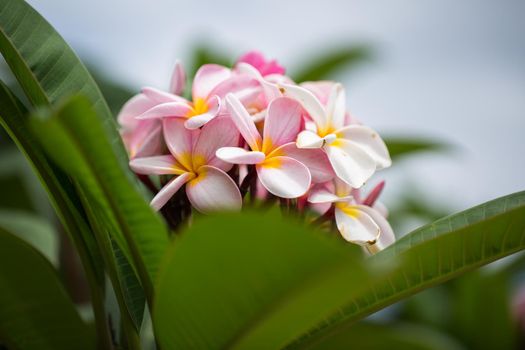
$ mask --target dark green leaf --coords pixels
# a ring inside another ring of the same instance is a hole
[[[53,268],[45,258],[33,248],[15,236],[0,227],[0,343],[13,348],[28,350],[45,350],[95,349],[95,342],[90,330],[80,318],[72,302],[60,282]]]
[[[387,145],[391,158],[394,160],[416,153],[434,151],[442,151],[450,149],[450,146],[436,141],[421,139],[406,137],[384,137],[383,139]]]

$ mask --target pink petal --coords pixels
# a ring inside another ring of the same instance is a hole
[[[277,156],[277,155],[289,157],[297,160],[306,166],[310,171],[312,178],[312,182],[317,183],[321,183],[329,181],[333,179],[335,175],[330,162],[324,150],[322,149],[301,149],[296,147],[295,143],[288,143],[275,150],[270,156]]]
[[[162,126],[158,120],[142,120],[137,126],[130,136],[129,141],[127,145],[131,158],[144,157],[160,154],[163,147]]]
[[[260,93],[260,88],[258,82],[253,78],[249,76],[236,74],[218,84],[210,93],[210,95],[216,95],[223,98],[229,93],[234,93],[244,104],[245,92],[247,91],[250,93],[246,96],[253,98],[254,93]]]
[[[153,208],[153,209],[157,211],[161,209],[178,190],[187,182],[195,176],[193,173],[185,173],[181,175],[176,177],[175,177],[168,182],[159,192],[152,200],[150,204]]]
[[[175,95],[155,88],[149,87],[145,87],[142,89],[142,93],[150,99],[158,104],[172,102],[187,102],[184,98]]]
[[[199,98],[207,99],[210,94],[215,87],[222,82],[231,77],[231,70],[225,67],[219,65],[213,64],[207,64],[200,67],[195,76],[193,83],[192,92],[192,96],[194,101]]]
[[[192,162],[192,152],[193,138],[196,137],[195,132],[191,131],[184,127],[184,120],[180,118],[165,118],[163,121],[164,138],[171,153],[183,167],[189,170],[193,169]]]
[[[240,62],[236,66],[236,70],[240,73],[251,77],[255,79],[260,83],[263,90],[268,101],[270,101],[281,96],[282,95],[277,85],[269,82],[261,75],[259,71],[249,64]]]
[[[162,155],[160,156],[146,157],[140,158],[136,158],[130,161],[130,166],[133,171],[138,174],[152,175],[181,174],[186,172],[172,155]]]
[[[286,198],[296,198],[305,194],[309,189],[311,182],[311,175],[305,165],[294,159],[287,157],[273,157],[268,159],[263,163],[257,165],[256,168],[259,179],[265,188],[271,193],[279,197]]]
[[[119,113],[117,117],[118,123],[126,130],[132,130],[136,127],[139,122],[136,117],[155,106],[157,103],[141,93],[134,96],[128,101],[124,105]]]
[[[379,135],[372,129],[368,127],[360,125],[350,125],[338,130],[337,133],[338,137],[346,139],[362,149],[375,160],[378,169],[389,167],[391,164],[391,159],[387,147]]]
[[[264,153],[256,151],[248,151],[242,148],[238,147],[224,147],[217,150],[216,156],[226,162],[234,164],[257,164],[261,163],[265,160],[266,156]]]
[[[284,96],[292,98],[298,101],[304,108],[308,113],[311,118],[316,124],[318,128],[322,128],[326,127],[328,122],[326,114],[324,108],[318,99],[309,91],[302,87],[294,85],[288,84],[281,84],[281,91]]]
[[[265,56],[261,53],[257,51],[250,51],[240,57],[237,62],[243,62],[251,65],[259,71],[263,76],[271,74],[281,74],[281,75],[285,73],[285,69],[278,64],[276,60],[266,60]]]
[[[186,188],[186,193],[193,207],[201,212],[206,213],[223,210],[240,210],[242,205],[242,200],[239,189],[233,180],[223,171],[217,168],[210,166],[202,166],[198,171],[198,177],[189,182]]]
[[[304,82],[299,85],[303,87],[312,92],[321,103],[323,105],[327,105],[333,85],[337,83],[330,81],[315,81],[313,82]]]
[[[209,108],[207,112],[199,115],[196,115],[189,117],[185,123],[185,127],[192,130],[197,129],[201,127],[217,116],[221,107],[221,102],[219,96],[212,96],[207,102]]]
[[[327,203],[332,203],[341,201],[341,198],[325,188],[313,188],[310,192],[308,196],[308,202],[316,204]]]
[[[229,93],[226,97],[226,103],[232,119],[237,128],[252,150],[259,151],[261,142],[261,137],[251,117],[247,111],[235,95]]]
[[[175,95],[182,95],[182,94],[184,90],[186,81],[186,77],[184,69],[180,61],[176,61],[170,83],[170,92]]]
[[[263,152],[267,154],[281,145],[295,141],[296,138],[301,128],[302,120],[302,108],[298,102],[289,98],[281,97],[272,101],[268,108],[263,135]]]
[[[198,159],[202,158],[205,164],[216,167],[224,171],[229,171],[233,165],[218,158],[216,155],[217,150],[224,147],[238,146],[240,137],[238,130],[228,116],[221,116],[212,120],[203,127],[193,148],[193,157]]]
[[[137,117],[137,119],[150,119],[168,117],[186,117],[191,111],[191,107],[188,103],[184,102],[168,102],[166,103],[158,104]]]
[[[371,177],[374,172],[376,167],[375,162],[369,155],[358,147],[348,143],[344,140],[338,139],[336,143],[324,147],[327,153],[328,157],[337,176],[346,183],[355,188],[359,188]]]
[[[344,89],[342,85],[336,82],[332,87],[326,109],[327,110],[327,114],[330,119],[330,123],[333,128],[336,129],[342,128],[344,124],[346,113],[346,97]]]

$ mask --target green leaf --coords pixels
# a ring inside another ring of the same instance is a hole
[[[391,158],[394,160],[416,153],[434,151],[444,151],[450,149],[450,146],[437,141],[422,139],[407,137],[387,137],[389,136],[383,138],[388,148]]]
[[[323,54],[306,64],[297,72],[291,74],[291,76],[296,82],[300,82],[320,80],[324,80],[333,78],[333,75],[343,69],[348,69],[365,61],[370,59],[371,55],[369,48],[364,46],[355,46],[328,50],[327,54],[323,49]]]
[[[366,288],[359,291],[349,289],[349,299],[345,306],[325,322],[294,343],[291,348],[303,348],[316,343],[345,327],[383,308],[420,291],[456,277],[468,271],[524,249],[525,245],[525,192],[521,192],[500,198],[451,216],[443,218],[421,228],[403,237],[393,245],[369,259],[368,263],[372,265],[395,267],[389,271],[383,271],[376,282],[369,278]]]
[[[81,93],[87,97],[100,118],[104,127],[104,131],[109,139],[111,147],[117,156],[121,166],[125,167],[127,163],[127,155],[116,128],[116,123],[99,89],[90,74],[73,51],[49,23],[28,4],[22,0],[3,0],[0,12],[0,50],[5,59],[31,103],[35,106],[43,106],[52,105],[72,95]]]
[[[93,211],[101,222],[99,224],[108,231],[137,271],[148,298],[152,299],[152,281],[156,276],[158,267],[168,243],[167,231],[162,221],[151,209],[128,178],[127,174],[119,165],[94,109],[86,98],[79,96],[72,98],[54,113],[41,113],[39,118],[34,118],[32,125],[47,153],[66,171],[78,181]]]
[[[247,212],[198,219],[174,244],[166,257],[157,285],[157,296],[152,313],[156,338],[163,349],[186,349],[190,348],[227,349],[280,348],[331,313],[348,298],[347,291],[349,287],[359,285],[363,271],[352,246],[326,237],[293,221],[285,221],[275,211],[264,215]]]
[[[24,212],[9,210],[0,210],[0,226],[8,231],[13,233],[30,244],[48,259],[55,267],[58,266],[58,251],[59,245],[57,233],[51,224],[35,215],[29,214]]]
[[[55,271],[48,261],[32,247],[17,237],[0,228],[0,343],[13,348],[28,350],[95,349],[95,343],[89,328],[84,324],[58,278]]]
[[[415,350],[458,350],[463,347],[455,340],[443,334],[431,329],[411,324],[377,324],[369,322],[362,322],[345,328],[307,349],[310,350],[357,349],[377,350],[392,349]]]

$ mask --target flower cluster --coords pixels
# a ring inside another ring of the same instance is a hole
[[[372,253],[392,243],[395,237],[386,219],[386,209],[376,200],[384,184],[375,187],[367,197],[362,198],[359,190],[377,170],[390,166],[391,162],[387,148],[377,133],[356,120],[347,112],[344,88],[341,84],[329,81],[294,83],[276,61],[269,61],[259,52],[250,52],[239,59],[232,69],[214,64],[202,65],[195,75],[189,96],[184,97],[186,78],[182,64],[176,63],[168,92],[148,87],[125,104],[118,117],[124,142],[129,152],[131,169],[152,187],[156,188],[148,175],[158,175],[163,187],[156,192],[151,204],[158,211],[180,193],[198,212],[207,213],[219,210],[239,210],[248,191],[252,200],[270,201],[278,198],[289,206],[291,202],[298,210],[314,212],[319,216],[315,221],[334,220],[340,233],[347,241],[361,245]]]

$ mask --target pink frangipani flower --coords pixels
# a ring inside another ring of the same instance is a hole
[[[332,176],[329,165],[323,156],[322,152],[303,152],[296,148],[294,141],[302,126],[302,107],[295,101],[288,98],[277,98],[269,105],[262,138],[249,114],[239,100],[234,95],[230,94],[225,99],[233,121],[249,147],[251,151],[238,147],[222,147],[217,152],[217,157],[232,164],[251,164],[255,165],[259,180],[270,193],[283,198],[296,198],[305,194],[309,189],[312,179],[310,168],[315,177],[328,178]]]
[[[378,209],[370,205],[366,205],[367,200],[369,204],[373,198],[374,202],[382,188],[383,183],[379,184],[365,200],[361,201],[353,195],[355,190],[347,184],[337,178],[333,186],[327,186],[324,184],[320,184],[314,187],[309,194],[308,201],[315,204],[332,203],[335,209],[334,213],[337,227],[344,239],[349,242],[360,245],[370,253],[374,253],[385,248],[396,240],[392,229],[388,222]]]
[[[285,69],[275,60],[267,60],[261,52],[253,50],[255,51],[250,51],[241,56],[236,63],[245,63],[249,64],[258,70],[262,76],[274,74],[285,75]]]
[[[237,92],[246,94],[245,98],[250,99],[257,91],[249,91],[249,88],[254,86],[256,82],[252,79],[248,77],[236,74],[226,67],[214,64],[208,64],[202,66],[197,72],[194,78],[192,88],[192,101],[188,101],[176,94],[184,90],[180,86],[184,84],[185,79],[183,68],[179,65],[176,66],[172,79],[172,84],[171,93],[166,93],[153,88],[144,88],[142,93],[159,102],[157,105],[146,111],[137,118],[143,120],[169,117],[180,118],[185,121],[184,126],[189,129],[198,129],[217,116],[221,109],[221,99],[227,92]]]
[[[281,84],[280,89],[283,95],[293,98],[300,102],[308,113],[313,122],[312,129],[303,130],[298,136],[296,144],[298,148],[311,149],[321,148],[326,152],[336,174],[339,178],[354,188],[359,188],[370,178],[377,169],[381,169],[391,165],[391,160],[386,146],[378,134],[370,128],[362,125],[345,125],[346,111],[346,101],[344,89],[340,84],[334,84],[325,107],[309,90],[299,86],[286,84]]]
[[[151,205],[155,210],[159,210],[186,183],[186,194],[193,207],[204,213],[220,210],[237,210],[241,208],[242,200],[238,187],[226,172],[232,168],[232,164],[223,161],[215,155],[217,149],[229,146],[235,146],[239,144],[239,133],[229,117],[225,116],[216,118],[199,130],[188,130],[184,125],[184,121],[180,118],[163,118],[163,125],[164,137],[171,154],[158,156],[132,159],[129,166],[138,174],[172,175],[176,176],[166,184],[152,200]]]

